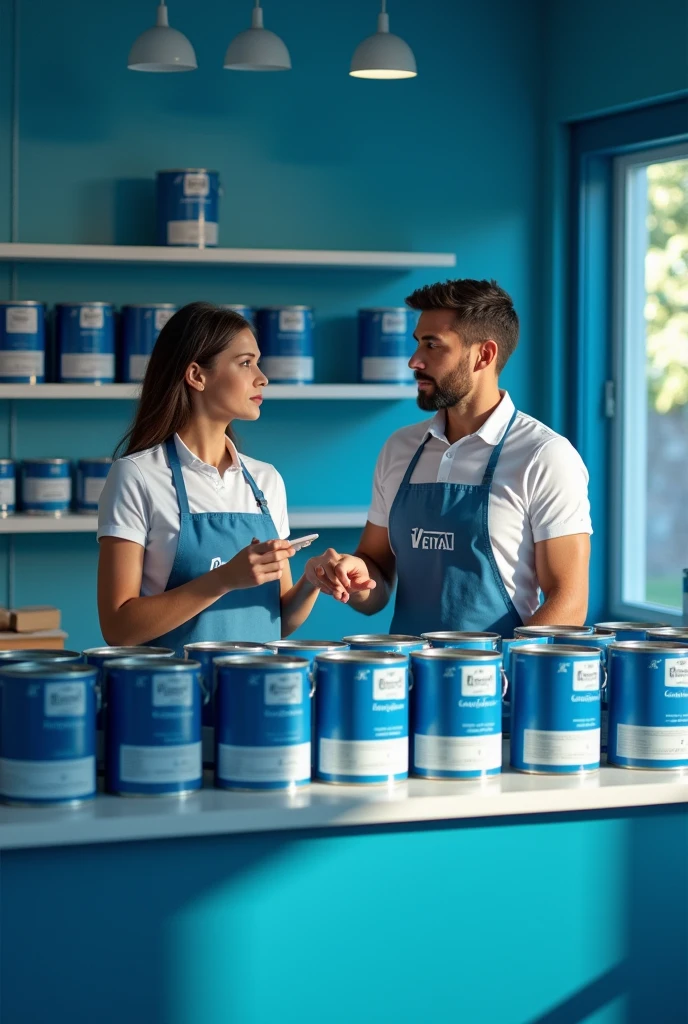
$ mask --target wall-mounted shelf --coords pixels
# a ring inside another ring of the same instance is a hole
[[[272,266],[399,269],[455,267],[456,255],[451,253],[271,249],[225,248],[197,249],[182,247],[111,245],[75,245],[20,243],[0,243],[0,260],[18,262],[151,263],[159,264]]]
[[[97,516],[74,513],[57,518],[53,517],[28,515],[19,513],[0,520],[0,534],[13,534],[95,533],[97,529]],[[368,509],[359,507],[341,507],[303,508],[295,507],[289,510],[289,521],[292,529],[311,528],[325,529],[344,528],[358,528],[365,525]]]
[[[333,384],[296,385],[275,385],[266,388],[266,399],[297,400],[396,400],[416,398],[417,392],[415,385]],[[0,384],[0,399],[117,399],[126,400],[137,399],[139,392],[139,385],[123,384],[95,385],[89,384],[53,384],[32,385],[20,384]]]

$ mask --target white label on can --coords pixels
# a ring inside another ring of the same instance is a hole
[[[600,677],[601,665],[600,660],[573,661],[573,691],[597,691],[600,687]]]
[[[66,379],[109,380],[114,379],[115,371],[115,354],[81,353],[66,353],[61,356],[61,378]]]
[[[105,319],[105,311],[103,307],[93,306],[82,306],[79,311],[79,323],[80,329],[89,330],[99,330],[103,328]]]
[[[302,333],[305,329],[305,311],[301,310],[280,310],[278,316],[279,332],[284,333]]]
[[[405,335],[407,330],[407,314],[403,311],[398,312],[386,312],[382,314],[381,329],[383,334]]]
[[[216,246],[218,239],[218,227],[217,223],[207,221],[187,220],[183,221],[168,221],[167,226],[167,245]]]
[[[555,766],[566,766],[589,765],[598,762],[600,757],[600,729],[561,731],[552,731],[524,729],[524,750],[523,759],[526,764],[535,764]]]
[[[667,659],[665,662],[665,686],[688,687],[688,658],[679,658],[677,659]]]
[[[16,493],[15,478],[0,478],[0,506],[14,506],[16,502]]]
[[[66,800],[89,796],[95,793],[96,782],[95,778],[96,766],[95,756],[69,760],[29,761],[0,758],[0,794],[18,800]]]
[[[44,690],[44,714],[48,717],[62,716],[83,717],[86,712],[86,686],[84,682],[56,682],[46,684]]]
[[[193,702],[193,678],[189,675],[176,673],[172,675],[154,675],[152,679],[152,703],[154,707],[180,706],[185,707],[191,707]]]
[[[218,756],[217,771],[218,777],[228,782],[241,783],[300,782],[311,778],[311,744],[307,742],[293,745],[252,747],[218,744]]]
[[[403,737],[398,739],[353,741],[321,738],[319,742],[319,770],[325,774],[355,776],[391,776],[406,773],[408,769],[408,739]]]
[[[647,727],[618,724],[617,729],[617,755],[624,758],[654,760],[688,760],[688,727]]]
[[[132,355],[129,359],[129,380],[134,382],[143,381],[150,357],[147,355]]]
[[[184,173],[183,192],[185,196],[206,197],[209,193],[209,176],[205,173]]]
[[[7,377],[44,377],[45,356],[43,351],[19,350],[5,350],[0,352],[0,376]]]
[[[174,310],[161,309],[156,309],[154,320],[155,330],[159,332],[164,327],[174,314]]]
[[[389,381],[407,383],[411,383],[414,378],[408,364],[408,360],[403,357],[363,357],[361,361],[361,377],[364,382]]]
[[[261,359],[260,367],[262,371],[268,378],[272,378],[276,381],[283,380],[292,380],[308,382],[312,381],[314,373],[314,364],[313,357],[302,357],[296,356],[282,357],[266,356]]]
[[[415,733],[414,742],[414,764],[416,768],[432,771],[485,771],[502,767],[502,734],[498,733],[491,735],[455,737],[435,736]]]
[[[470,666],[461,668],[461,693],[462,697],[485,696],[495,696],[497,692],[497,672],[495,664],[487,666]]]
[[[156,746],[144,746],[124,745],[120,746],[120,778],[123,783],[146,784],[177,784],[195,781],[202,777],[202,744],[200,742],[184,745]]]
[[[25,504],[40,504],[52,503],[70,504],[72,492],[72,482],[70,477],[25,477],[23,481],[22,496]]]
[[[264,682],[264,704],[269,705],[299,705],[302,701],[302,681],[300,676],[292,673],[267,673]]]
[[[106,477],[84,477],[84,501],[86,505],[98,505],[106,480]]]
[[[6,332],[9,334],[36,334],[38,331],[38,311],[37,307],[10,307],[6,309]]]
[[[406,695],[406,668],[392,668],[373,669],[373,701],[396,700],[404,700]]]

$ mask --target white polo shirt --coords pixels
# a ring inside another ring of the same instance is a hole
[[[541,541],[574,534],[592,534],[588,493],[588,474],[581,458],[568,440],[533,418],[519,412],[505,441],[494,476],[489,505],[489,533],[497,565],[512,601],[524,622],[538,609],[540,597],[535,570],[534,544]],[[391,436],[381,451],[375,470],[372,502],[367,519],[375,525],[388,527],[390,511],[405,472],[424,438],[429,438],[411,478],[411,483],[445,482],[480,485],[492,450],[502,438],[514,411],[514,406],[507,392],[502,392],[502,402],[478,431],[450,445],[445,435],[445,411],[440,409],[432,419],[400,429]]]
[[[139,544],[145,548],[141,594],[146,597],[164,592],[173,565],[179,533],[179,508],[165,444],[116,460],[108,475],[99,504],[98,539],[108,536],[123,538]],[[222,477],[216,468],[203,462],[175,435],[175,441],[191,513],[218,512],[258,512],[255,498],[242,472],[236,447],[227,437],[227,448],[232,457],[232,464]],[[288,538],[289,528],[285,487],[281,476],[272,465],[241,455],[242,461],[267,500],[269,510],[280,538]]]

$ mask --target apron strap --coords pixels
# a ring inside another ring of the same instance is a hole
[[[498,444],[494,447],[486,468],[482,482],[482,486],[491,487],[496,466],[507,436],[518,414],[517,410],[515,409],[512,416],[502,437]]]
[[[408,466],[403,478],[401,486],[408,486],[410,483],[410,479],[421,456],[428,439],[430,439],[427,436],[420,445]]]
[[[240,462],[244,476],[252,491],[258,507],[263,515],[269,515],[268,505],[267,500],[262,492],[258,487],[242,460]]]
[[[184,483],[181,465],[174,440],[174,436],[166,439],[166,448],[180,511],[181,515],[189,514],[189,506],[186,488]]]

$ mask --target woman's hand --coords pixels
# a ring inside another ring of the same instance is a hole
[[[309,583],[343,603],[347,603],[351,594],[369,591],[376,587],[376,583],[370,576],[367,564],[362,558],[347,554],[340,554],[330,547],[323,555],[314,557],[308,560],[305,567],[304,574]]]
[[[284,563],[295,554],[295,549],[291,547],[288,540],[277,539],[259,543],[255,538],[251,545],[243,549],[228,562],[212,571],[221,575],[227,591],[246,589],[281,579]]]

